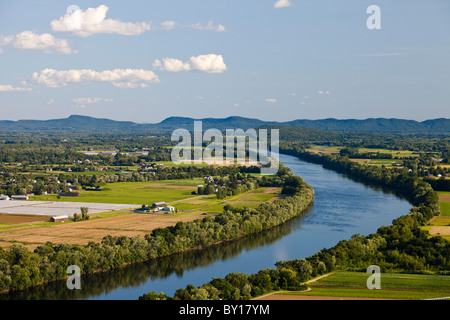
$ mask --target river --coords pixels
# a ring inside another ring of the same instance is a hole
[[[81,277],[81,290],[67,290],[65,280],[7,295],[0,296],[0,299],[22,300],[29,299],[79,299],[102,300],[135,300],[140,296],[151,291],[163,292],[172,297],[176,289],[186,287],[189,283],[198,286],[211,281],[213,277],[223,277],[231,272],[256,273],[261,269],[272,268],[277,261],[305,258],[324,248],[332,247],[340,241],[348,239],[355,234],[367,235],[376,232],[380,226],[391,224],[394,219],[409,212],[411,205],[407,200],[398,197],[391,193],[356,182],[346,176],[324,168],[320,165],[302,161],[295,157],[281,154],[279,160],[295,174],[300,176],[315,189],[315,202],[303,216],[294,219],[280,226],[254,236],[198,251],[194,251],[131,266],[110,272]]]

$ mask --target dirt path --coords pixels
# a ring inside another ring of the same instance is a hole
[[[252,300],[287,300],[286,295],[282,295],[282,293],[291,293],[294,291],[279,291],[271,293],[270,293],[256,298]],[[316,278],[309,280],[302,284],[304,284],[304,285],[315,282],[321,279],[331,275],[335,273],[332,272],[327,274],[326,274]],[[300,292],[304,292],[311,291],[311,288],[308,287],[308,289]],[[309,296],[307,297],[305,296],[304,298],[309,298]],[[281,297],[281,299],[277,298]]]

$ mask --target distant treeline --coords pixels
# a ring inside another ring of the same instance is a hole
[[[108,270],[132,263],[141,262],[181,252],[190,249],[199,248],[243,237],[277,226],[300,214],[310,205],[314,198],[314,190],[300,178],[291,174],[285,167],[281,172],[286,173],[272,179],[278,185],[280,179],[284,181],[287,197],[273,202],[263,202],[256,208],[237,208],[226,206],[223,213],[213,217],[206,217],[202,219],[184,223],[180,222],[173,227],[155,229],[144,237],[106,236],[101,243],[91,242],[85,246],[47,243],[30,252],[24,245],[15,244],[6,249],[0,249],[0,292],[15,289],[19,290],[49,281],[64,279],[67,275],[67,266],[74,265],[79,266],[83,275],[101,270]]]
[[[319,155],[309,153],[299,148],[282,148],[280,152],[300,157],[305,160],[317,163],[329,168],[380,186],[391,188],[407,197],[414,205],[409,213],[394,220],[392,225],[380,227],[374,235],[362,236],[357,234],[329,249],[324,249],[305,259],[277,262],[274,269],[262,269],[256,274],[232,273],[222,278],[214,278],[210,282],[198,287],[191,285],[177,290],[173,297],[153,291],[140,297],[141,300],[240,300],[249,299],[276,290],[300,290],[306,288],[301,284],[313,277],[337,270],[365,271],[369,265],[378,265],[383,272],[435,273],[450,274],[450,242],[439,236],[429,237],[428,232],[421,229],[432,217],[439,214],[439,203],[437,194],[430,185],[417,177],[408,175],[405,171],[398,172],[374,166],[363,166],[338,155]]]

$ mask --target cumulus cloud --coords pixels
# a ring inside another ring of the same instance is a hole
[[[215,24],[211,21],[209,21],[206,25],[199,23],[191,25],[188,27],[198,30],[206,30],[210,31],[223,32],[226,30],[225,26],[218,24],[220,25],[213,25]]]
[[[158,68],[165,71],[174,72],[187,71],[191,70],[191,65],[180,60],[172,58],[164,58],[162,63],[158,58],[153,64],[153,67]]]
[[[11,46],[18,49],[27,50],[41,50],[47,53],[53,53],[72,54],[77,52],[73,51],[70,47],[67,40],[63,39],[59,39],[48,33],[40,34],[35,33],[31,31],[24,31],[18,34],[4,37],[0,37],[0,45],[7,46]]]
[[[82,108],[86,108],[86,105],[90,104],[94,104],[102,102],[111,102],[115,101],[113,99],[105,98],[100,98],[96,97],[92,98],[88,97],[84,97],[82,98],[72,99],[72,102],[74,102],[78,105],[75,107]]]
[[[89,8],[84,11],[82,10],[76,10],[61,17],[57,20],[51,21],[52,30],[56,32],[71,32],[75,35],[83,37],[87,37],[96,34],[117,34],[130,36],[133,35],[139,35],[151,29],[149,24],[142,22],[137,23],[127,22],[111,19],[106,19],[106,16],[109,9],[106,5],[101,5],[96,8]]]
[[[175,28],[177,24],[175,21],[166,21],[161,23],[161,26],[164,30],[169,31]]]
[[[171,72],[175,72],[195,70],[208,73],[222,73],[228,68],[224,62],[222,55],[210,54],[205,55],[201,55],[197,56],[192,56],[188,62],[184,62],[178,59],[170,58],[164,58],[162,62],[158,59],[153,62],[153,67],[163,70]]]
[[[273,98],[269,98],[265,100],[266,102],[271,103],[275,103],[277,100]]]
[[[32,91],[32,89],[30,88],[18,87],[14,87],[10,85],[0,85],[0,92],[21,92]]]
[[[197,30],[208,31],[222,32],[226,31],[226,30],[225,26],[221,25],[222,24],[216,25],[211,21],[210,21],[206,24],[204,24],[200,22],[196,24],[184,25],[182,25],[174,21],[165,21],[160,24],[160,25],[163,30],[169,31],[175,29],[176,27],[181,28],[188,28]]]
[[[96,97],[92,98],[88,97],[90,98],[82,98],[72,99],[72,101],[78,104],[93,104],[103,102],[113,102],[114,100],[115,99],[104,98],[100,98]]]
[[[292,6],[291,2],[289,1],[291,0],[279,0],[274,4],[274,8],[283,8]]]
[[[45,69],[40,72],[33,73],[32,79],[39,84],[42,84],[48,87],[64,87],[69,85],[96,82],[104,82],[113,84],[115,87],[124,88],[128,88],[147,87],[151,84],[155,83],[159,83],[159,78],[155,73],[149,70],[137,69],[122,69],[108,70],[99,72],[91,69],[71,70],[60,71],[53,69]]]

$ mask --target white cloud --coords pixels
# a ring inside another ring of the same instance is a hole
[[[105,82],[113,84],[115,87],[124,88],[128,88],[147,87],[151,84],[155,83],[159,83],[159,78],[155,73],[149,70],[137,69],[122,69],[108,70],[99,72],[89,69],[60,71],[53,69],[45,69],[40,72],[33,73],[32,78],[35,81],[48,87],[62,87],[74,84],[78,84],[94,82]]]
[[[162,64],[160,60],[156,60],[153,64],[154,67],[160,67],[162,71],[163,70],[171,72],[174,72],[187,71],[191,70],[191,65],[180,60],[172,58],[164,58]]]
[[[208,24],[204,25],[200,23],[195,24],[188,26],[191,28],[198,30],[204,30],[211,31],[222,32],[226,31],[226,30],[225,26],[218,24],[220,25],[213,25],[215,24],[211,21],[209,21]]]
[[[226,30],[225,26],[221,25],[222,24],[216,25],[211,21],[210,20],[207,24],[203,24],[200,22],[196,24],[184,25],[182,25],[174,21],[165,21],[160,24],[160,25],[163,30],[169,31],[175,29],[176,27],[183,28],[188,28],[197,30],[208,31],[222,32],[226,31]]]
[[[220,73],[224,72],[228,68],[224,62],[222,55],[208,54],[204,55],[195,56],[191,57],[188,62],[184,62],[178,59],[170,58],[164,58],[162,62],[158,59],[153,62],[153,67],[163,70],[171,72],[175,72],[195,70],[204,72],[209,73]]]
[[[277,100],[273,98],[269,98],[265,100],[265,101],[269,103],[273,103],[277,102]]]
[[[115,100],[106,98],[100,98],[96,97],[92,98],[88,97],[89,98],[82,98],[72,99],[72,102],[74,102],[78,105],[75,106],[78,108],[86,108],[86,105],[90,104],[94,104],[102,102],[112,102]]]
[[[110,19],[106,19],[106,15],[109,9],[106,5],[101,5],[96,8],[89,8],[84,11],[82,10],[77,10],[60,17],[59,20],[55,20],[51,21],[52,30],[56,32],[71,32],[75,35],[85,37],[91,36],[95,34],[116,34],[132,36],[133,35],[139,35],[150,30],[150,25],[146,23],[140,23],[122,22],[118,20]]]
[[[191,57],[190,62],[192,69],[201,71],[209,73],[220,73],[224,72],[227,68],[224,62],[222,55],[208,54],[206,55],[200,55],[196,57]]]
[[[69,45],[67,40],[63,39],[59,39],[48,33],[40,34],[35,33],[31,31],[24,31],[18,34],[4,37],[0,37],[0,45],[8,45],[18,49],[27,50],[41,50],[47,53],[53,53],[72,54],[77,52],[72,50]]]
[[[72,99],[72,101],[78,104],[93,104],[103,102],[111,102],[115,101],[113,99],[103,98],[93,97],[95,98],[82,98]]]
[[[161,25],[162,28],[167,31],[173,30],[176,26],[178,24],[174,21],[164,21],[166,22],[162,22]]]
[[[51,98],[50,98],[47,104],[50,105],[55,103],[55,99]]]
[[[21,92],[32,91],[32,89],[31,88],[15,87],[14,87],[10,85],[0,85],[0,92]]]
[[[291,0],[278,0],[274,5],[273,7],[276,8],[283,8],[293,6],[290,1]]]
[[[324,94],[324,91],[321,90],[316,93],[320,94]]]

